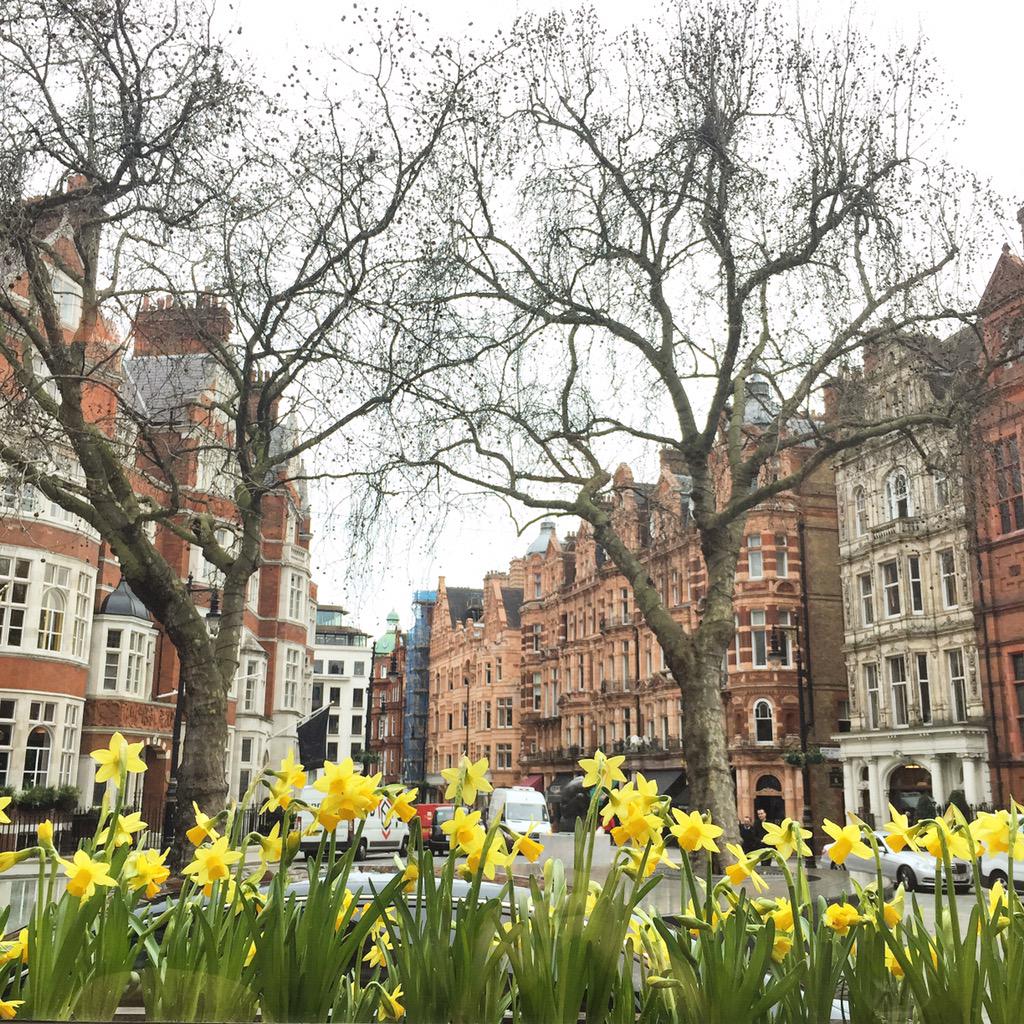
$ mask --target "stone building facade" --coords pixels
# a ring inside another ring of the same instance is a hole
[[[0,481],[0,784],[21,790],[36,785],[77,785],[84,805],[100,800],[89,751],[107,743],[114,730],[143,745],[148,772],[132,778],[131,802],[150,809],[162,801],[166,786],[179,673],[175,648],[121,579],[117,561],[93,529],[44,498],[22,480],[9,476]],[[136,492],[160,498],[158,477],[124,410],[161,427],[150,440],[169,457],[187,509],[209,514],[228,531],[235,518],[229,475],[217,461],[217,442],[231,427],[214,398],[227,386],[203,338],[226,338],[232,323],[227,311],[200,295],[194,305],[177,306],[169,299],[143,304],[134,321],[129,343],[101,318],[83,316],[81,292],[67,276],[55,271],[57,306],[67,341],[82,343],[88,360],[104,367],[86,386],[84,406],[92,422],[135,452]],[[309,707],[309,671],[315,591],[310,579],[310,514],[304,490],[287,483],[266,499],[260,568],[250,582],[238,668],[228,707],[230,744],[225,770],[232,795],[237,795],[266,760],[282,756],[295,742],[295,725]],[[170,531],[156,525],[150,539],[184,582],[188,579],[198,606],[209,608],[220,578],[198,549]],[[56,476],[82,481],[82,472],[58,438],[37,456]],[[75,259],[70,223],[54,224],[51,242],[67,262]],[[24,427],[15,416],[2,416],[0,426],[6,438],[20,444]],[[18,303],[28,301],[24,277],[0,282]],[[0,393],[7,394],[6,369],[0,366]]]
[[[883,821],[890,803],[914,816],[922,800],[941,805],[958,790],[972,807],[991,802],[988,726],[975,632],[974,573],[969,509],[966,504],[960,432],[927,425],[915,429],[913,438],[894,433],[843,452],[834,462],[840,513],[840,557],[846,630],[843,649],[850,689],[849,731],[836,734],[842,752],[846,805],[867,820]],[[923,338],[893,337],[866,350],[863,371],[836,383],[831,400],[875,411],[879,417],[929,409],[941,398],[953,372],[977,356],[971,329],[943,343]]]
[[[658,644],[635,609],[629,585],[594,540],[586,523],[562,542],[549,522],[524,557],[522,700],[524,773],[539,774],[554,800],[576,772],[575,761],[598,748],[627,755],[626,767],[654,778],[679,805],[689,805],[681,727],[686,711]],[[803,804],[802,772],[792,757],[799,747],[800,713],[796,650],[799,643],[806,695],[805,710],[810,746],[826,741],[845,711],[845,680],[833,654],[841,644],[842,626],[836,556],[836,513],[831,471],[813,473],[798,492],[784,492],[750,512],[735,588],[736,633],[722,670],[722,695],[739,812],[751,816],[761,806],[774,818],[785,814],[799,818]],[[706,584],[699,542],[688,513],[690,481],[677,459],[663,452],[657,483],[637,483],[628,467],[620,465],[613,482],[619,533],[641,552],[667,608],[684,627],[694,628],[699,618]],[[813,768],[811,801],[816,815],[839,813],[842,783],[827,765]],[[806,452],[793,448],[784,458],[802,459]]]
[[[370,748],[377,757],[375,769],[381,772],[386,784],[402,781],[406,665],[407,651],[407,633],[399,629],[399,615],[393,611],[387,617],[388,630],[376,641],[370,692]]]
[[[520,663],[523,643],[520,628],[520,611],[523,601],[522,565],[514,561],[508,573],[493,572],[486,575],[482,588],[450,587],[441,576],[433,609],[429,662],[429,693],[426,762],[426,783],[437,793],[444,788],[440,770],[457,764],[462,753],[475,760],[481,757],[489,758],[493,786],[512,786],[520,782]]]

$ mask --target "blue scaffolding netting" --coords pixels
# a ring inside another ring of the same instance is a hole
[[[413,594],[413,624],[408,635],[403,723],[403,753],[402,778],[407,784],[424,782],[426,774],[426,739],[429,687],[429,658],[433,612],[437,596],[434,590],[419,590]]]

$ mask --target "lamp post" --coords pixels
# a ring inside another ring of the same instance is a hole
[[[813,822],[810,804],[810,767],[808,763],[808,733],[809,725],[805,700],[806,692],[804,666],[800,628],[797,620],[790,624],[775,624],[771,629],[768,659],[780,665],[787,661],[786,652],[783,643],[783,635],[792,636],[791,648],[793,652],[797,679],[799,727],[799,737],[803,796],[802,817],[803,828],[813,833]],[[809,867],[814,865],[813,847],[810,843],[811,853],[807,860]]]
[[[173,840],[175,825],[177,818],[177,775],[184,705],[184,678],[179,663],[179,673],[173,721],[168,783],[166,792],[162,839],[165,846],[171,843],[173,856]],[[219,593],[216,587],[195,586],[191,573],[186,580],[186,591],[190,596],[196,593],[210,593],[210,606],[206,618],[207,629],[210,636],[215,638],[219,631],[220,622]]]

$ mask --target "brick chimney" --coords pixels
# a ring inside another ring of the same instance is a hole
[[[668,471],[678,475],[686,475],[687,471],[685,460],[682,454],[676,450],[671,448],[662,448],[659,453],[660,467],[662,471],[668,470]]]
[[[134,355],[141,356],[178,355],[209,352],[211,345],[225,345],[232,329],[232,320],[229,311],[217,298],[207,293],[198,293],[194,304],[178,301],[171,295],[155,298],[144,297],[134,321]]]

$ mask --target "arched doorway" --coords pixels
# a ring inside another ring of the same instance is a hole
[[[758,777],[755,785],[754,802],[755,817],[758,810],[764,810],[767,820],[778,823],[785,817],[785,803],[782,791],[782,784],[776,775],[765,774]]]
[[[916,762],[908,762],[896,767],[889,776],[888,789],[888,801],[901,813],[908,815],[911,822],[934,815],[936,807],[933,797],[931,776],[929,771]]]

